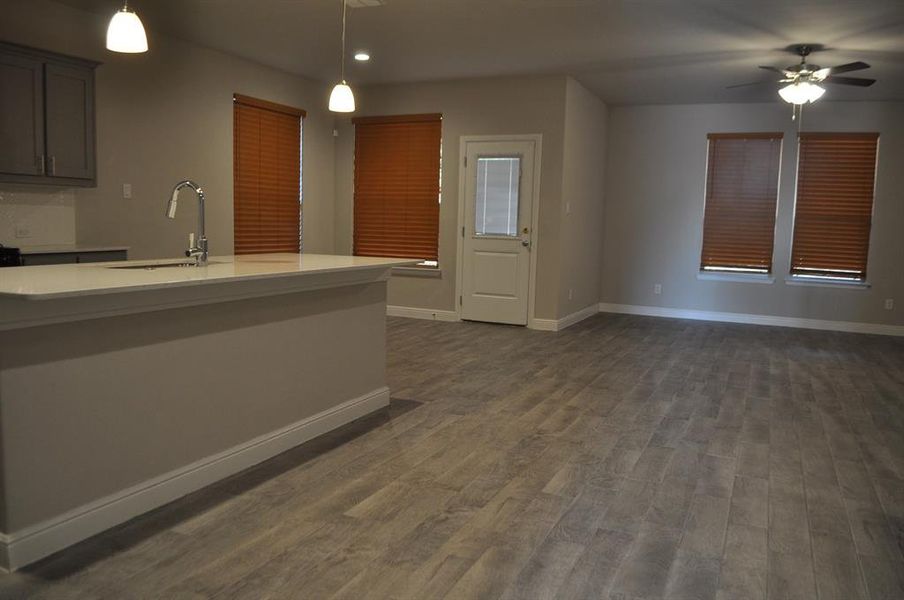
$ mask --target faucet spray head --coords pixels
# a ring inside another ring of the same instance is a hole
[[[166,216],[170,219],[174,219],[176,214],[177,206],[177,201],[179,192],[179,188],[173,189],[172,195],[168,203],[166,212]]]

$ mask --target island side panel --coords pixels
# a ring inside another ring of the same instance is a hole
[[[385,371],[385,327],[386,283],[382,282],[0,332],[0,436],[6,515],[3,531],[18,540],[17,534],[52,524],[68,511],[78,515],[83,508],[160,477],[319,415],[330,428],[340,425],[343,414],[328,416],[335,410],[368,398],[368,410],[388,402]]]

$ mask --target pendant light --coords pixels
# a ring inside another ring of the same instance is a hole
[[[126,0],[122,9],[115,14],[110,21],[107,32],[106,45],[108,50],[121,53],[142,53],[148,51],[147,37],[142,22],[136,13],[129,9]]]
[[[342,3],[342,23],[340,65],[340,82],[334,86],[329,99],[329,110],[333,112],[348,113],[355,111],[355,101],[353,93],[351,89],[346,82],[344,76],[346,24],[347,0],[340,0]]]

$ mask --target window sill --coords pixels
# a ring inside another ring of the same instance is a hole
[[[746,273],[728,272],[702,271],[697,273],[697,280],[703,280],[729,282],[774,284],[774,278],[771,274],[761,273]]]
[[[790,276],[785,278],[785,283],[789,285],[827,287],[843,288],[861,290],[866,290],[871,288],[871,284],[865,281],[846,281],[829,278],[809,277],[805,278]]]
[[[392,276],[414,277],[435,278],[439,278],[443,275],[441,269],[437,266],[424,265],[424,266],[393,267],[392,272]]]

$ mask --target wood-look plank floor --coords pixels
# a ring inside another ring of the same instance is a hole
[[[389,319],[389,372],[394,398],[392,407],[13,574],[0,576],[2,598],[278,598],[333,599],[532,598],[901,600],[904,588],[904,340],[886,337],[600,314],[558,334],[482,324]]]

